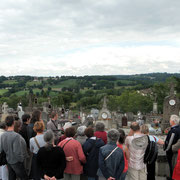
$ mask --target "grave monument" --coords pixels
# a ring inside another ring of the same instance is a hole
[[[161,128],[164,133],[164,130],[170,126],[169,122],[170,116],[174,114],[179,116],[180,107],[180,103],[179,99],[174,92],[174,87],[175,87],[173,83],[171,83],[170,86],[170,95],[166,97],[165,97],[163,105],[163,119],[161,124]]]

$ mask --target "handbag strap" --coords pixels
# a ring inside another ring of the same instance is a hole
[[[35,136],[34,138],[35,142],[38,148],[40,149],[40,146]]]
[[[111,152],[105,159],[105,162],[116,150],[117,149],[119,148],[117,146],[116,148],[114,148]]]
[[[73,139],[68,139],[70,140],[66,141],[62,147],[63,150],[64,148],[64,146],[71,140]]]

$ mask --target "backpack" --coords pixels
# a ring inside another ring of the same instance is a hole
[[[4,151],[0,152],[0,166],[7,164],[6,155]]]
[[[148,143],[147,147],[145,151],[144,159],[144,163],[148,164],[152,164],[155,160],[156,161],[158,153],[158,147],[156,143],[157,142],[151,141],[150,140],[148,135]]]

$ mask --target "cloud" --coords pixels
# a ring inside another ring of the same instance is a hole
[[[93,0],[80,0],[76,1],[72,0],[29,0],[2,0],[0,8],[0,73],[6,75],[26,74],[33,75],[62,75],[111,74],[129,74],[149,72],[179,72],[179,57],[178,53],[180,45],[180,13],[179,9],[180,1],[176,0],[172,1],[168,0],[151,1],[137,0],[133,1],[127,0],[110,0],[103,0],[99,1]]]

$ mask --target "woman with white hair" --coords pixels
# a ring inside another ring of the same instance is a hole
[[[114,129],[110,129],[108,132],[107,136],[108,138],[108,143],[104,146],[100,148],[99,155],[99,168],[97,174],[99,176],[99,180],[119,180],[124,169],[124,157],[122,149],[118,148],[118,147],[116,144],[116,143],[119,138],[119,134],[118,130]]]
[[[46,143],[46,145],[44,147],[40,148],[37,155],[37,159],[41,170],[41,177],[46,180],[53,180],[62,179],[63,177],[64,170],[66,166],[66,160],[64,152],[62,148],[54,145],[54,135],[52,131],[51,130],[47,130],[44,134],[44,140]]]
[[[166,154],[170,170],[170,176],[172,179],[173,170],[175,165],[175,161],[176,157],[173,155],[175,155],[172,150],[172,145],[176,144],[177,142],[180,138],[180,126],[179,124],[180,120],[179,116],[175,115],[171,115],[170,118],[170,123],[171,129],[170,129],[166,138],[165,143],[164,149],[166,152]]]
[[[80,126],[77,128],[76,139],[76,140],[80,142],[81,146],[82,145],[86,142],[87,137],[84,132],[85,132],[86,126]]]

